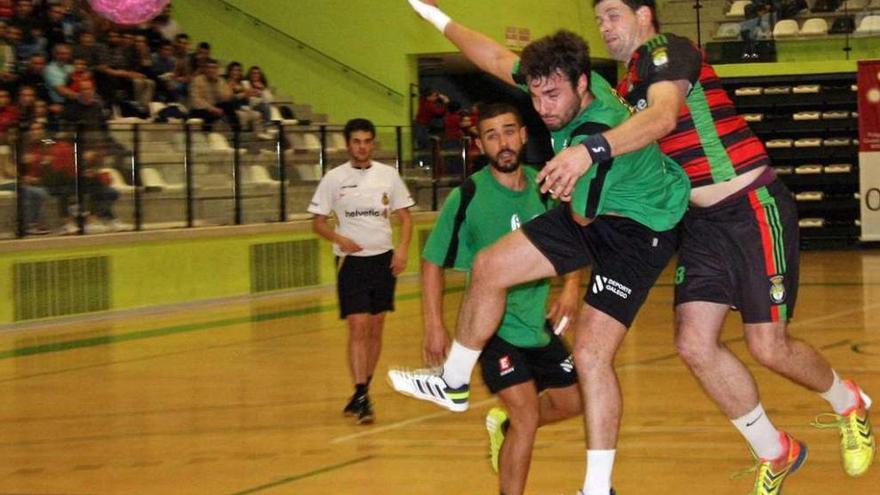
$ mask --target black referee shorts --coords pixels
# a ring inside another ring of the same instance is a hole
[[[392,250],[378,255],[370,256],[348,256],[337,258],[337,289],[340,312],[340,318],[345,319],[348,315],[363,313],[375,315],[388,311],[394,311],[394,294],[396,282],[396,278],[391,271]]]

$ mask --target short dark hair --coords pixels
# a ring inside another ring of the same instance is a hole
[[[515,106],[509,103],[501,102],[496,103],[484,104],[478,106],[478,113],[480,122],[486,119],[494,118],[506,114],[513,114],[517,120],[518,124],[523,125],[523,120],[521,114]]]
[[[527,45],[522,53],[520,64],[520,74],[528,80],[549,77],[558,71],[565,75],[575,87],[579,78],[583,74],[587,77],[587,83],[589,89],[589,75],[591,67],[588,44],[582,37],[568,30],[560,30],[553,34],[539,39]]]
[[[374,124],[369,120],[362,118],[356,118],[348,121],[345,126],[343,132],[346,143],[348,143],[353,132],[360,131],[369,132],[375,139],[376,131]]]
[[[209,50],[211,49],[211,45],[208,42],[202,41],[197,46],[198,49],[204,49]]]
[[[656,9],[656,0],[620,0],[634,12],[643,6],[648,7],[651,13],[652,24],[657,34],[660,34],[660,25]],[[600,4],[603,0],[593,0],[594,8]]]

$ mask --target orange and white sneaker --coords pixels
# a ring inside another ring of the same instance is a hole
[[[840,433],[841,457],[844,470],[849,476],[858,477],[864,474],[872,464],[876,448],[876,444],[869,418],[870,399],[850,380],[842,381],[857,396],[857,403],[842,414],[824,413],[817,416],[812,425],[817,428],[823,429],[838,428]]]
[[[749,495],[778,495],[782,493],[782,486],[785,479],[799,469],[807,456],[807,446],[784,432],[780,432],[780,441],[786,451],[780,457],[774,460],[761,459],[756,457],[755,465],[738,473],[734,477],[755,471],[756,475],[755,485]]]

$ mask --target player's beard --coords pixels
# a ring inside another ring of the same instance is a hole
[[[519,168],[520,160],[523,150],[521,149],[517,154],[512,150],[507,149],[500,152],[493,157],[489,157],[489,161],[492,168],[502,173],[510,173],[514,172]],[[516,155],[514,159],[508,163],[504,164],[499,163],[501,155],[509,153]]]

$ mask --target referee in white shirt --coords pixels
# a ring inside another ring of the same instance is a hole
[[[337,259],[337,288],[341,318],[347,319],[349,330],[349,362],[356,391],[343,411],[346,416],[355,416],[359,424],[372,423],[374,416],[368,393],[368,387],[379,358],[385,312],[393,310],[396,278],[406,267],[408,247],[412,232],[412,222],[408,208],[414,203],[396,168],[371,160],[375,145],[375,126],[367,119],[352,119],[345,125],[344,133],[350,160],[328,172],[321,180],[308,208],[314,216],[312,230],[331,242]],[[395,251],[392,242],[391,213],[397,213],[401,223],[399,243]],[[332,212],[336,218],[335,230],[326,221]]]

